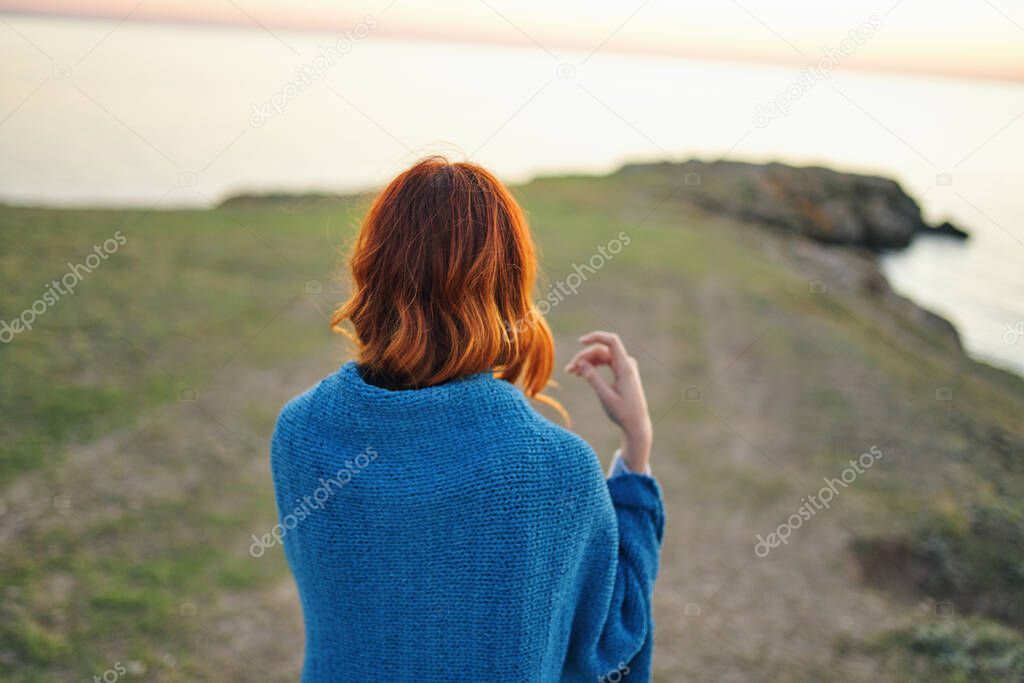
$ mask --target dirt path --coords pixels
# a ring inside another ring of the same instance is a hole
[[[840,640],[860,641],[907,616],[900,607],[861,586],[846,549],[851,534],[844,528],[839,510],[824,511],[797,530],[790,544],[773,550],[765,559],[754,554],[757,533],[767,534],[797,510],[803,497],[820,489],[822,474],[803,464],[801,434],[786,420],[798,412],[800,385],[783,369],[766,364],[758,344],[770,344],[773,327],[787,324],[787,310],[769,311],[757,319],[742,316],[743,307],[733,300],[736,291],[709,279],[699,290],[696,301],[705,341],[703,348],[710,374],[704,382],[699,409],[712,416],[712,420],[665,419],[657,429],[657,442],[677,445],[673,458],[659,457],[656,473],[665,490],[670,520],[656,598],[658,627],[657,680],[671,681],[888,680],[873,657],[836,654]],[[669,380],[664,375],[648,372],[655,385]]]

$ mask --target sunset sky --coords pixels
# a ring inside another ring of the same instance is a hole
[[[105,22],[138,21],[237,26],[270,33],[296,30],[338,33],[368,15],[377,18],[379,35],[403,39],[519,45],[549,52],[553,59],[561,59],[558,50],[601,51],[789,64],[814,63],[826,48],[837,48],[850,31],[874,18],[881,27],[847,62],[853,68],[1024,81],[1024,5],[1003,0],[987,0],[935,3],[922,0],[889,0],[828,3],[791,0],[723,0],[716,2],[653,0],[629,3],[600,0],[520,0],[516,2],[501,0],[353,0],[343,3],[332,0],[101,0],[84,6],[76,0],[0,0],[0,12],[92,18]]]

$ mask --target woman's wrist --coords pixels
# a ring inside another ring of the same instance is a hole
[[[621,456],[628,469],[634,472],[647,472],[650,465],[650,455],[652,444],[652,434],[649,428],[639,434],[634,436],[623,432],[620,450]]]

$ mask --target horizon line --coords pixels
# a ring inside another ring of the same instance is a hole
[[[349,27],[326,26],[309,19],[287,22],[281,21],[262,23],[251,17],[247,20],[154,14],[121,16],[108,11],[84,9],[76,12],[48,11],[44,8],[6,8],[0,5],[0,14],[49,19],[77,21],[94,21],[111,20],[127,23],[204,28],[231,28],[248,31],[263,31],[274,35],[271,29],[313,35],[332,34]],[[599,45],[596,49],[592,45],[565,40],[549,43],[552,48],[587,52],[592,56],[598,49],[615,54],[751,65],[812,66],[818,59],[757,52],[683,50],[656,45],[651,47]],[[908,64],[878,63],[844,63],[845,69],[871,73],[886,73],[919,77],[935,77],[1015,83],[1024,83],[1024,70],[1008,73],[1004,70],[967,69],[961,70]],[[475,36],[457,32],[392,30],[377,28],[375,32],[385,38],[401,41],[512,47],[541,49],[555,57],[546,47],[528,37],[513,39],[495,36]]]

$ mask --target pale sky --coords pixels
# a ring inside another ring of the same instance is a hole
[[[402,39],[511,44],[549,52],[553,59],[560,59],[559,49],[589,52],[593,50],[789,64],[810,64],[818,60],[827,48],[839,48],[850,31],[870,22],[877,28],[844,63],[851,68],[1024,81],[1024,4],[1010,0],[954,0],[938,3],[927,0],[894,0],[831,2],[788,0],[655,0],[627,2],[620,0],[375,0],[211,0],[98,0],[85,7],[77,0],[0,0],[0,12],[69,16],[91,16],[114,25],[123,20],[235,25],[262,31],[313,30],[337,33],[368,15],[377,19],[379,34]]]

